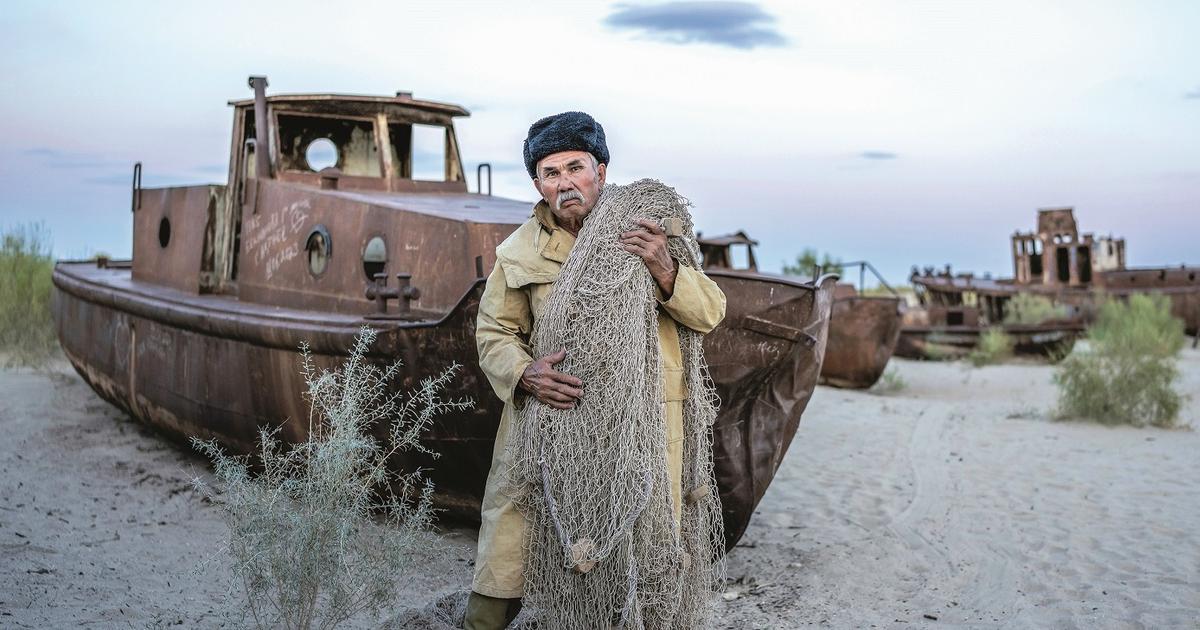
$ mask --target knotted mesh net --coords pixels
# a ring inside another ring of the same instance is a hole
[[[687,393],[683,405],[682,509],[676,521],[667,462],[666,412],[657,321],[656,285],[641,259],[623,250],[617,238],[643,218],[674,226],[683,235],[668,238],[669,253],[682,266],[697,267],[701,259],[687,202],[671,188],[654,180],[641,180],[625,186],[607,185],[585,222],[538,319],[530,341],[536,357],[567,349],[566,359],[557,369],[583,379],[585,393],[574,409],[556,410],[531,399],[521,408],[508,445],[510,463],[504,488],[527,519],[525,605],[537,608],[546,627],[558,629],[635,628],[697,628],[705,624],[711,595],[723,576],[723,530],[712,464],[712,428],[718,405],[704,359],[701,334],[678,325]]]

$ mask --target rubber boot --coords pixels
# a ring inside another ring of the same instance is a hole
[[[510,599],[490,597],[471,591],[467,604],[463,630],[503,630],[514,620],[521,610],[522,602],[520,598]]]

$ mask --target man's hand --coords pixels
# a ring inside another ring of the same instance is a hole
[[[566,351],[564,349],[536,360],[526,368],[520,379],[519,385],[543,403],[557,409],[571,409],[575,407],[576,401],[583,396],[583,382],[578,378],[555,370],[552,366],[559,364],[566,358]]]
[[[677,271],[677,262],[668,254],[667,243],[668,238],[663,230],[655,223],[647,219],[640,219],[636,221],[643,228],[622,233],[619,239],[624,250],[641,258],[663,294],[668,300],[673,293]]]

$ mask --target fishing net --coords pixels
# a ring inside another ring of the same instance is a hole
[[[678,523],[675,518],[666,454],[667,445],[662,362],[657,331],[656,285],[641,259],[621,249],[618,237],[642,217],[674,228],[681,236],[668,238],[669,253],[682,266],[696,267],[701,260],[687,201],[666,185],[651,179],[623,186],[607,185],[587,219],[542,309],[530,342],[536,357],[567,349],[566,359],[557,369],[583,379],[585,394],[573,410],[556,410],[531,399],[521,408],[508,445],[510,463],[504,488],[528,520],[524,603],[539,610],[546,627],[558,629],[636,628],[656,629],[701,627],[706,619],[711,595],[723,577],[723,530],[712,465],[712,425],[716,416],[716,399],[703,355],[701,334],[678,326],[685,376],[682,507]]]

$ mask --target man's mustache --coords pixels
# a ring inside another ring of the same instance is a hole
[[[559,193],[556,199],[556,203],[555,210],[561,209],[563,203],[573,199],[578,200],[581,204],[585,202],[585,199],[581,193],[575,190],[571,190],[565,191]]]

